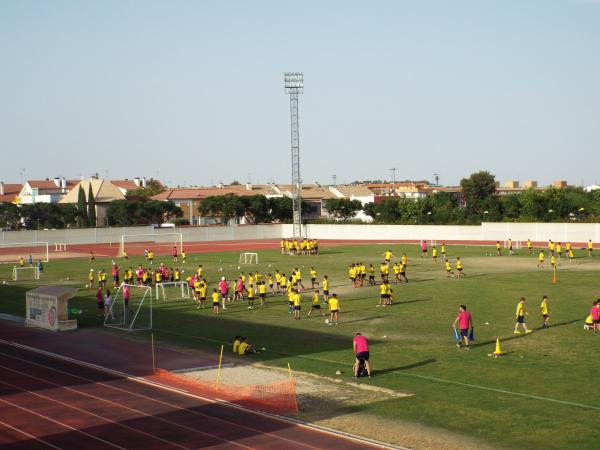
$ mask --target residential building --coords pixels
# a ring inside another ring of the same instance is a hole
[[[20,191],[21,191],[22,185],[20,184],[15,184],[0,182],[0,203],[15,203]]]
[[[61,204],[68,203],[77,204],[79,196],[79,188],[82,187],[87,202],[89,202],[89,196],[90,186],[94,197],[96,216],[97,221],[95,226],[103,226],[107,225],[107,210],[111,202],[115,200],[124,200],[125,196],[122,191],[108,180],[93,178],[79,181],[60,201]]]

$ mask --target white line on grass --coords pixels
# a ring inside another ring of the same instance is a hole
[[[545,401],[595,410],[600,410],[600,406],[589,405],[530,394],[526,394],[508,390],[450,380],[404,372],[405,371],[393,371],[389,374],[397,374],[403,376],[417,378],[442,383],[449,384],[501,393],[508,395],[523,397],[543,401]],[[334,364],[346,366],[353,366],[353,364],[331,360],[329,359],[295,354],[272,350],[265,350],[272,353],[315,361],[319,361]],[[175,333],[169,331],[157,329],[156,331],[160,331],[183,337],[189,337],[210,342],[229,344],[229,343],[212,339]]]

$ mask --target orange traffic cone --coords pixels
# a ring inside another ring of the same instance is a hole
[[[552,282],[552,284],[556,284],[557,283],[556,268],[554,268]]]
[[[504,354],[501,349],[500,344],[499,338],[497,338],[496,342],[496,346],[495,350],[492,354],[491,356],[496,357],[498,357],[504,355]]]

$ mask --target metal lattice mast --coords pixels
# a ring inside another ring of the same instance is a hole
[[[300,159],[299,136],[299,115],[298,110],[299,94],[303,94],[303,73],[299,72],[286,72],[284,75],[284,81],[285,91],[290,97],[291,140],[292,179],[293,222],[293,237],[302,237],[301,212],[301,190]]]

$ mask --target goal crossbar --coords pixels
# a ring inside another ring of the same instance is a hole
[[[47,242],[33,241],[35,242],[24,242],[4,243],[0,243],[0,249],[24,249],[26,252],[26,254],[20,256],[26,259],[29,254],[35,254],[37,259],[42,259],[43,262],[49,262],[49,243]],[[41,250],[34,250],[37,246]]]
[[[186,299],[191,298],[191,293],[190,288],[188,283],[184,281],[177,281],[175,282],[169,282],[157,283],[155,286],[156,300],[182,299]],[[172,297],[166,294],[172,291],[179,293],[179,297]]]
[[[29,270],[33,270],[34,278],[34,279],[39,280],[40,278],[39,268],[36,266],[24,266],[22,267],[13,267],[13,275],[12,277],[13,281],[18,281],[19,278],[18,275],[20,271]]]
[[[245,252],[240,254],[238,262],[240,264],[248,265],[253,264],[258,264],[258,254],[254,252]]]
[[[171,232],[167,233],[156,233],[134,234],[125,234],[121,235],[117,257],[121,257],[124,256],[128,246],[145,245],[153,244],[158,245],[170,244],[178,248],[178,253],[183,252],[183,237],[181,232]]]

